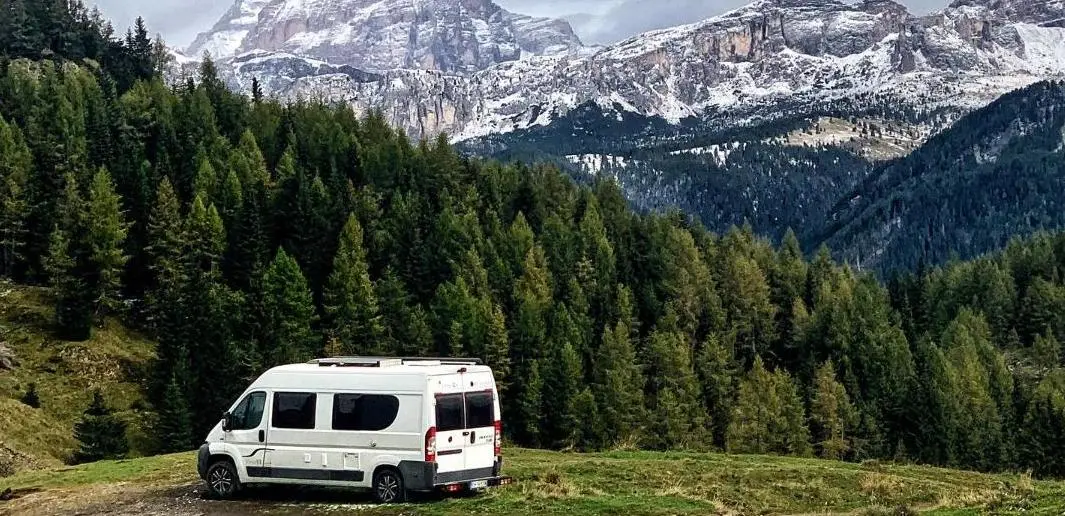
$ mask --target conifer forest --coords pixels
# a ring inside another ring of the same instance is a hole
[[[579,185],[553,166],[495,162],[461,155],[444,139],[412,142],[377,115],[359,116],[349,108],[312,101],[290,103],[229,92],[209,59],[194,80],[168,84],[160,73],[169,57],[141,23],[122,36],[78,2],[12,0],[0,20],[0,274],[16,283],[48,286],[56,304],[55,332],[63,340],[86,340],[105,319],[118,319],[158,341],[157,356],[145,381],[159,452],[192,450],[249,381],[271,366],[333,355],[476,356],[492,366],[500,383],[507,440],[522,447],[591,450],[625,447],[908,461],[986,471],[1031,470],[1042,476],[1065,476],[1065,234],[1037,234],[984,257],[879,277],[836,262],[827,248],[807,256],[793,228],[774,242],[746,226],[715,234],[684,214],[634,211],[611,180]],[[79,433],[109,434],[102,400],[94,400],[95,425],[80,425]]]

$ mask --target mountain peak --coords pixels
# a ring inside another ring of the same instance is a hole
[[[469,74],[502,62],[514,61],[530,55],[561,54],[579,51],[583,45],[569,24],[562,20],[532,17],[509,12],[490,0],[239,0],[210,32],[200,35],[188,51],[195,54],[210,51],[220,58],[254,50],[279,51],[372,71],[406,68],[433,70],[449,73]]]

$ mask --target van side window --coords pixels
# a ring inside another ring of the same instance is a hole
[[[492,427],[495,421],[494,412],[493,395],[491,391],[484,391],[486,392],[466,393],[465,397],[466,409],[466,429],[474,429]]]
[[[396,396],[386,395],[356,394],[334,394],[333,402],[332,429],[337,430],[360,431],[381,431],[392,425],[398,415],[399,405],[399,400]]]
[[[436,396],[436,426],[438,432],[443,432],[456,430],[460,430],[464,428],[464,419],[463,398],[462,394],[449,394]]]
[[[231,412],[231,430],[249,430],[259,428],[265,407],[266,393],[262,392],[253,392],[246,396]]]
[[[301,429],[313,429],[315,425],[316,393],[293,393],[277,392],[274,396],[274,409],[272,417],[272,427],[278,428]]]

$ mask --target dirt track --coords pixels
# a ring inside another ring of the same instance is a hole
[[[373,504],[366,493],[342,490],[312,490],[274,487],[251,489],[235,501],[221,501],[207,498],[201,482],[182,486],[146,489],[120,485],[111,485],[106,487],[19,493],[15,499],[0,503],[0,515],[52,515],[175,516],[224,515],[237,516],[267,514],[273,515],[326,514],[371,510],[376,514],[393,514],[387,507]]]

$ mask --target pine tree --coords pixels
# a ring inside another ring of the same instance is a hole
[[[756,357],[752,369],[740,383],[735,408],[727,434],[727,448],[730,452],[763,454],[767,453],[805,455],[810,453],[809,436],[802,402],[795,384],[787,373],[781,369],[771,373],[766,370],[760,357]]]
[[[485,343],[486,347],[484,354],[485,364],[491,367],[498,391],[504,395],[509,394],[511,378],[510,353],[510,347],[505,318],[502,308],[497,305],[492,307]]]
[[[21,402],[26,405],[33,408],[40,408],[40,400],[35,383],[30,383],[26,391],[21,398]]]
[[[323,299],[325,318],[323,322],[327,337],[334,337],[338,339],[344,352],[352,354],[370,354],[388,352],[381,349],[383,328],[376,295],[368,270],[361,226],[353,214],[348,219],[340,236],[339,248],[334,259],[333,271],[329,277]]]
[[[637,442],[646,419],[643,395],[644,389],[644,380],[633,344],[635,332],[632,326],[634,317],[631,292],[627,287],[619,286],[617,290],[617,312],[620,316],[613,328],[604,328],[602,341],[593,364],[593,388],[598,406],[607,445],[630,444]]]
[[[1024,414],[1021,434],[1018,444],[1021,462],[1031,468],[1036,475],[1059,477],[1065,474],[1065,417],[1065,370],[1056,369],[1044,378],[1035,390]]]
[[[114,185],[106,169],[102,168],[94,176],[90,187],[86,223],[86,235],[91,252],[90,257],[96,281],[95,288],[96,313],[100,315],[117,307],[123,269],[128,260],[123,248],[127,235],[127,226],[122,217],[119,197],[114,189]]]
[[[542,398],[544,405],[542,409],[544,437],[548,446],[558,449],[574,448],[578,445],[581,416],[577,411],[583,375],[580,357],[568,342],[553,342],[554,352],[546,359],[542,392]]]
[[[826,459],[838,460],[844,457],[851,450],[850,432],[858,423],[858,413],[852,404],[843,385],[836,380],[835,366],[830,360],[819,368],[815,379],[814,392],[810,405],[811,422],[813,427],[813,435],[819,456]]]
[[[692,364],[692,351],[686,335],[681,331],[679,318],[670,308],[658,323],[648,339],[648,402],[650,418],[648,437],[649,445],[656,449],[669,449],[700,445],[705,442],[703,434],[705,413],[699,400],[700,395]]]
[[[171,378],[165,388],[158,411],[159,424],[156,429],[159,440],[161,453],[173,453],[189,450],[192,443],[192,424],[188,401],[184,391],[184,386],[179,384],[177,372]]]
[[[49,240],[48,252],[43,264],[56,300],[56,323],[61,337],[71,340],[87,340],[91,334],[93,305],[85,279],[86,274],[85,255],[81,240],[85,215],[83,202],[80,197],[73,174],[68,174],[63,196],[57,205],[60,215],[58,223],[52,231]]]
[[[82,417],[74,426],[74,434],[79,446],[73,457],[75,463],[93,462],[108,459],[123,459],[128,451],[128,443],[126,437],[126,424],[114,415],[111,409],[106,406],[100,391],[96,390],[90,405],[85,411]]]
[[[428,316],[420,305],[413,305],[413,300],[402,281],[391,267],[376,284],[376,295],[380,309],[382,334],[380,347],[388,352],[403,356],[425,356],[430,354],[433,347],[432,330],[428,322]],[[495,370],[497,385],[503,380],[499,370]]]
[[[515,436],[518,442],[530,447],[538,447],[541,443],[541,421],[543,380],[540,372],[541,360],[526,360],[520,365],[519,376],[522,380],[520,395],[516,397],[512,405],[514,417],[508,420],[515,421]]]
[[[318,352],[320,345],[312,330],[315,319],[315,311],[310,291],[297,262],[280,248],[273,262],[265,272],[262,282],[263,311],[262,316],[263,339],[261,345],[261,353],[266,361],[266,365],[275,365],[306,361]]]
[[[7,124],[0,116],[0,273],[10,277],[15,273],[15,267],[24,257],[23,253],[27,242],[27,218],[29,214],[29,207],[26,188],[32,169],[33,157],[18,126]]]
[[[1048,330],[1045,334],[1036,337],[1033,347],[1033,356],[1038,366],[1052,369],[1058,367],[1062,364],[1061,355],[1061,346],[1055,337],[1052,331]]]
[[[701,386],[703,404],[709,417],[708,425],[714,445],[723,450],[726,445],[726,433],[731,420],[737,380],[737,372],[730,345],[726,345],[718,335],[711,333],[700,348],[696,357],[695,367]]]

